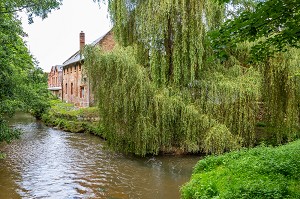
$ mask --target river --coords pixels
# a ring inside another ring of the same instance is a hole
[[[10,144],[1,143],[0,147],[0,151],[5,153],[7,158],[0,160],[0,199],[35,198],[72,199],[99,198],[110,199],[175,199],[180,198],[179,190],[181,185],[188,181],[191,175],[193,167],[200,158],[199,156],[158,156],[141,158],[131,155],[126,155],[108,150],[103,140],[96,136],[85,134],[77,134],[66,132],[48,127],[37,121],[29,115],[25,114],[18,114],[11,121],[11,125],[15,128],[19,128],[23,132],[20,139],[14,141]]]

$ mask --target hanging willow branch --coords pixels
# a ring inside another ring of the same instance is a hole
[[[169,152],[175,148],[184,152],[198,152],[203,151],[208,152],[219,153],[225,150],[229,150],[239,147],[240,137],[232,134],[226,126],[221,124],[209,115],[202,113],[200,108],[193,103],[188,91],[183,91],[179,93],[175,90],[166,88],[156,89],[151,80],[148,78],[146,69],[138,64],[134,57],[134,49],[127,47],[126,49],[118,48],[112,52],[108,53],[101,52],[99,49],[87,48],[85,62],[88,71],[93,83],[92,87],[97,95],[105,132],[104,136],[115,149],[142,155],[149,153],[156,154],[161,151]],[[216,129],[220,130],[216,135]]]
[[[147,62],[147,66],[150,66],[150,77],[158,86],[169,85],[182,87],[200,76],[201,68],[203,60],[204,48],[204,38],[207,29],[211,29],[217,27],[222,21],[224,11],[224,7],[213,1],[207,0],[162,0],[158,1],[154,0],[109,0],[109,9],[114,26],[114,32],[121,45],[125,46],[134,44],[138,46],[138,56],[145,58],[140,60],[143,65]]]
[[[212,0],[109,0],[109,10],[114,26],[114,35],[120,46],[116,46],[112,52],[104,52],[100,49],[90,47],[86,49],[85,62],[98,102],[103,125],[105,129],[104,136],[112,147],[118,150],[143,155],[148,153],[156,154],[162,151],[172,151],[218,153],[235,149],[241,146],[252,146],[258,142],[256,123],[262,120],[272,126],[285,126],[286,131],[273,131],[269,133],[280,142],[285,139],[293,140],[296,136],[295,131],[299,126],[299,81],[297,77],[290,78],[299,64],[296,59],[300,52],[292,50],[285,54],[277,55],[264,64],[248,64],[247,59],[252,43],[242,43],[235,49],[231,49],[229,60],[221,62],[215,56],[209,45],[207,32],[218,27],[222,21],[225,6],[219,4]]]

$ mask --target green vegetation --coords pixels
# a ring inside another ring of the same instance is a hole
[[[134,153],[142,156],[148,153],[156,154],[160,151],[170,151],[175,148],[184,152],[191,152],[220,153],[236,149],[242,146],[251,147],[256,145],[263,141],[275,144],[282,144],[299,138],[300,104],[299,88],[300,82],[299,76],[295,75],[299,70],[299,58],[300,51],[292,45],[287,46],[285,52],[277,51],[272,56],[259,62],[249,62],[251,55],[250,50],[260,41],[248,40],[238,40],[235,46],[227,45],[226,50],[227,56],[220,59],[214,40],[210,35],[214,31],[222,30],[224,20],[230,17],[234,20],[241,16],[243,12],[263,9],[261,4],[256,1],[246,0],[231,1],[231,5],[212,0],[163,0],[159,1],[149,0],[145,1],[133,0],[129,1],[119,0],[109,0],[109,10],[114,26],[114,34],[118,44],[112,52],[104,52],[100,49],[90,47],[85,50],[85,64],[99,103],[100,116],[103,120],[104,136],[111,147],[117,150]],[[235,6],[239,9],[229,11],[231,6]],[[271,24],[278,26],[277,21]],[[283,26],[285,21],[281,20]]]
[[[230,199],[241,198],[248,199],[259,198],[263,199],[286,198],[300,198],[300,140],[298,140],[283,146],[277,147],[269,147],[261,146],[256,148],[228,153],[220,156],[209,156],[199,161],[195,167],[190,181],[184,185],[181,189],[182,198],[186,199],[215,198],[225,198]]]
[[[245,41],[257,41],[251,50],[252,57],[256,60],[262,60],[273,55],[276,52],[288,51],[292,47],[300,48],[300,2],[297,0],[266,0],[262,1],[254,0],[217,0],[220,2],[230,2],[231,5],[236,5],[230,9],[232,10],[241,8],[244,8],[237,16],[232,18],[222,25],[220,29],[211,33],[211,35],[213,46],[216,51],[220,51],[220,56],[226,56],[230,53],[230,49],[236,46],[236,44]]]
[[[10,130],[4,118],[6,116],[12,116],[17,111],[25,111],[30,112],[38,118],[40,118],[42,113],[49,107],[47,99],[49,98],[49,94],[47,90],[47,77],[40,68],[35,67],[34,59],[30,54],[23,40],[24,33],[22,29],[20,20],[16,12],[24,10],[28,15],[29,21],[32,22],[33,16],[39,16],[43,18],[53,9],[58,7],[60,1],[48,0],[39,1],[17,0],[0,0],[0,72],[0,142],[5,141],[9,142],[14,138],[18,137],[19,132],[14,130]]]
[[[76,108],[73,104],[61,102],[60,100],[53,100],[49,102],[51,103],[51,108],[47,112],[42,115],[42,121],[47,125],[56,127],[63,130],[75,133],[85,132],[89,132],[101,136],[102,134],[101,127],[99,127],[98,120],[99,120],[98,115],[98,108],[94,107],[82,108]]]
[[[226,126],[223,125],[198,109],[199,105],[194,102],[187,89],[184,96],[177,95],[175,91],[170,88],[166,88],[156,89],[147,76],[144,68],[140,67],[132,56],[132,49],[128,48],[126,49],[117,49],[111,53],[105,54],[93,51],[87,53],[95,53],[94,55],[88,54],[87,62],[102,63],[94,66],[90,77],[94,80],[93,85],[97,92],[97,98],[99,101],[99,108],[105,133],[104,136],[108,142],[114,149],[137,154],[142,155],[149,153],[157,154],[161,151],[170,152],[175,148],[184,152],[196,152],[204,150],[207,152],[219,153],[227,149],[237,148],[239,144],[237,139],[229,131]]]

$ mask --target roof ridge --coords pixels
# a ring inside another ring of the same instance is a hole
[[[83,56],[78,56],[80,51],[79,49],[78,51],[77,51],[70,57],[65,61],[63,62],[62,67],[66,66],[73,63],[77,62],[83,59]],[[100,37],[92,42],[93,43],[87,44],[90,45],[94,46],[96,45],[106,36],[113,30],[111,29],[108,31]]]
[[[66,60],[63,62],[62,66],[64,66],[64,64],[77,54],[79,53],[79,50],[77,51],[71,56]]]

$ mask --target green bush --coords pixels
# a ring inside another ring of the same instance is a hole
[[[212,198],[224,198],[228,199],[243,198],[259,198],[263,199],[270,198],[300,198],[300,140],[276,148],[262,146],[252,149],[228,153],[221,156],[209,156],[204,159],[199,161],[195,167],[190,181],[181,188],[181,196],[185,199]]]

